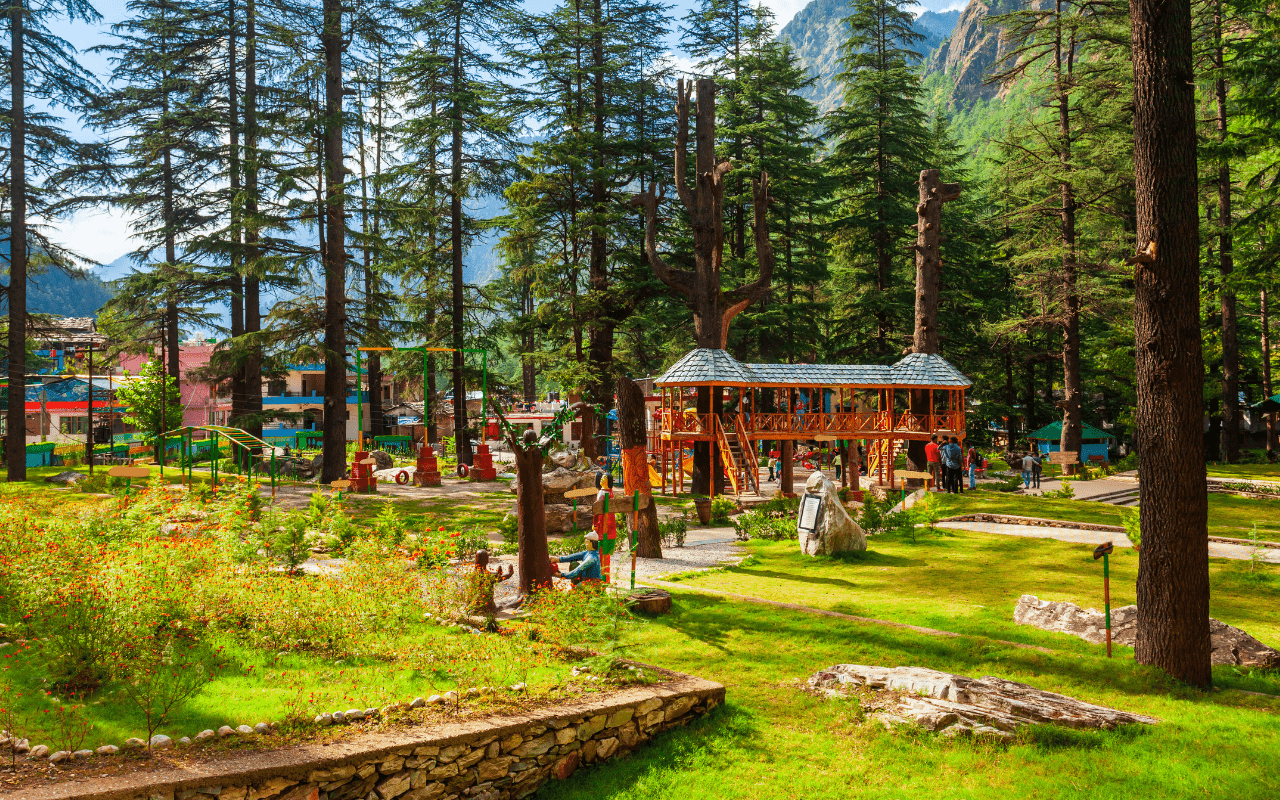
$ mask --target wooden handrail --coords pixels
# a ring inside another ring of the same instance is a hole
[[[719,415],[712,415],[714,428],[721,453],[721,462],[727,462],[726,466],[730,466],[728,472],[735,495],[741,495],[737,474],[738,466],[729,445],[728,439]]]
[[[759,469],[754,447],[748,437],[745,422],[741,413],[735,419],[735,429],[739,439],[740,448],[743,452],[746,463],[744,467],[747,471],[745,476],[748,487],[754,486],[755,491],[759,494]]]

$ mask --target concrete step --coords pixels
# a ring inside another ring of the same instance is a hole
[[[1095,495],[1090,497],[1080,498],[1082,501],[1095,502],[1118,505],[1130,505],[1137,502],[1139,494],[1138,489],[1135,487],[1131,489],[1126,489]]]

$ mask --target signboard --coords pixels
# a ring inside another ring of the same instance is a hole
[[[823,503],[821,495],[806,493],[801,498],[797,523],[798,531],[812,533],[816,531],[820,522],[823,509]]]
[[[339,491],[345,490],[351,486],[351,480],[340,479],[331,482],[329,486]]]
[[[921,480],[930,481],[933,477],[932,473],[926,472],[903,470],[895,470],[894,475],[895,479]]]
[[[1079,451],[1055,451],[1048,454],[1049,462],[1055,464],[1074,464],[1079,462]]]
[[[564,497],[568,499],[587,497],[594,497],[598,490],[593,488],[582,488],[568,491],[564,493]]]
[[[114,466],[108,470],[108,475],[111,477],[131,479],[134,478],[145,478],[150,477],[151,473],[150,469],[146,467],[122,466]]]

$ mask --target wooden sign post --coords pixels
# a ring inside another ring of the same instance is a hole
[[[1069,465],[1079,463],[1079,451],[1054,451],[1048,453],[1048,459],[1050,463],[1062,465]]]
[[[564,493],[565,498],[572,500],[573,511],[572,514],[572,532],[577,533],[577,516],[578,498],[587,497],[593,497],[598,491],[593,488],[583,488],[581,489],[575,489]]]
[[[126,482],[125,495],[129,497],[132,478],[148,478],[151,474],[150,469],[146,467],[125,466],[119,465],[111,468],[108,472],[109,477],[124,478]]]
[[[1105,613],[1107,657],[1111,658],[1112,640],[1109,595],[1109,561],[1108,557],[1113,551],[1113,542],[1108,542],[1095,548],[1093,555],[1095,560],[1102,559],[1104,575],[1104,603]]]
[[[904,470],[895,472],[895,476],[902,478],[902,497],[903,509],[905,512],[905,505],[906,493],[905,484],[907,480],[918,479],[925,481],[926,485],[926,491],[928,490],[929,484],[933,478],[932,474],[928,472],[924,472]]]
[[[335,491],[337,500],[341,500],[342,492],[350,487],[352,482],[346,479],[340,479],[331,482],[330,485]]]

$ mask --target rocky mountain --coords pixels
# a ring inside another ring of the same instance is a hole
[[[978,100],[991,100],[1003,90],[999,84],[987,82],[989,75],[1001,69],[1009,48],[1001,38],[999,28],[987,22],[990,17],[1007,14],[1027,4],[1018,0],[969,0],[949,36],[931,54],[925,65],[925,76],[942,75],[949,90],[944,99],[949,112],[968,107]]]
[[[825,112],[840,105],[841,89],[836,77],[840,70],[840,46],[848,36],[844,21],[848,14],[848,0],[813,0],[790,21],[778,34],[779,40],[788,42],[816,81],[803,95]],[[944,42],[962,15],[960,11],[953,10],[940,12],[924,11],[915,21],[915,29],[926,37],[915,46],[923,59]]]

